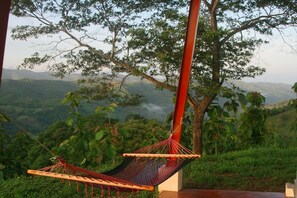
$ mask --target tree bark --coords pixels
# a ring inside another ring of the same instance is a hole
[[[189,98],[189,102],[194,111],[193,128],[193,133],[192,131],[193,139],[193,147],[192,151],[196,154],[202,155],[203,151],[202,133],[204,117],[206,113],[207,109],[211,103],[214,99],[216,95],[217,94],[213,94],[210,96],[205,96],[202,100],[201,102],[193,101],[194,99],[190,97]]]
[[[202,111],[197,107],[195,109],[194,107],[194,112],[193,129],[193,152],[196,154],[202,155],[202,131],[204,115],[204,112],[200,112]]]
[[[211,84],[209,87],[208,95],[207,93],[200,102],[197,101],[193,102],[193,98],[190,99],[190,104],[194,111],[193,130],[193,151],[194,153],[202,155],[202,147],[203,149],[202,140],[202,133],[204,117],[206,113],[207,109],[216,96],[220,87],[222,83],[220,79],[220,42],[218,38],[214,38],[212,49],[212,77]],[[205,1],[209,11],[210,15],[210,24],[211,32],[216,33],[217,29],[217,21],[216,10],[219,4],[219,0],[212,0],[212,2],[208,3]]]

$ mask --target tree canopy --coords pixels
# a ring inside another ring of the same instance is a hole
[[[30,17],[35,19],[34,23],[15,27],[12,32],[12,38],[23,40],[52,36],[52,40],[46,53],[35,53],[30,57],[25,59],[22,66],[31,68],[41,64],[46,64],[50,70],[55,71],[58,76],[77,71],[81,71],[83,75],[99,78],[101,83],[111,91],[118,89],[120,82],[116,81],[119,74],[139,76],[153,83],[158,87],[175,91],[178,78],[187,18],[188,1],[182,0],[124,0],[99,0],[13,0],[12,5],[12,14],[21,17]],[[220,93],[223,82],[229,79],[241,79],[245,77],[254,77],[263,73],[266,69],[249,64],[256,48],[266,42],[260,35],[272,35],[276,29],[280,34],[286,27],[294,27],[297,22],[297,0],[280,0],[276,1],[268,0],[203,0],[202,5],[197,37],[197,42],[192,69],[192,76],[188,98],[189,103],[194,112],[193,125],[193,144],[195,153],[202,153],[202,129],[204,117],[210,104]],[[160,76],[165,78],[156,78]]]

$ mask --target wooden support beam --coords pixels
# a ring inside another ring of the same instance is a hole
[[[172,130],[173,134],[173,138],[176,142],[180,142],[181,133],[182,129],[182,122],[184,114],[188,91],[188,87],[190,78],[191,68],[193,57],[195,45],[198,23],[201,0],[191,0],[190,4],[190,8],[189,12],[187,29],[185,41],[182,61],[180,71],[180,75],[176,101],[175,105],[175,109],[173,119],[173,125]],[[171,151],[171,153],[175,153],[175,151]]]
[[[2,2],[1,0],[0,11],[0,86],[1,84],[2,75],[3,67],[4,55],[6,39],[7,30],[9,14],[11,2],[11,0],[3,0]]]

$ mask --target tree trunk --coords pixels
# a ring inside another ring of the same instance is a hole
[[[190,104],[193,109],[194,113],[193,128],[193,152],[196,154],[202,155],[202,131],[204,119],[205,114],[209,105],[210,105],[214,98],[215,98],[216,94],[214,93],[215,94],[211,94],[211,96],[205,96],[202,100],[201,102],[194,101],[193,98],[190,98]]]
[[[212,66],[211,64],[212,74],[211,85],[209,86],[209,90],[207,95],[202,98],[201,102],[196,101],[192,98],[190,99],[190,103],[194,111],[193,132],[193,152],[197,154],[202,154],[202,132],[204,117],[208,107],[214,99],[218,92],[218,91],[222,84],[220,80],[220,47],[221,49],[219,38],[215,36],[212,46]],[[205,2],[209,9],[210,19],[210,26],[211,32],[215,34],[218,30],[217,25],[217,21],[216,10],[220,0],[212,0],[211,3]]]
[[[198,107],[195,107],[193,108],[194,112],[193,129],[193,152],[196,154],[202,155],[202,131],[204,115],[204,113],[203,111],[202,113]]]

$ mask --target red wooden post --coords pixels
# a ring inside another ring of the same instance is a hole
[[[9,12],[10,10],[11,0],[2,0],[0,4],[0,85],[1,83],[1,82],[3,66],[4,55],[6,38],[8,22]]]
[[[191,0],[188,21],[186,36],[185,41],[182,61],[180,71],[180,76],[178,88],[174,114],[172,132],[173,130],[173,139],[178,142],[180,142],[181,133],[182,129],[182,120],[184,115],[186,100],[187,100],[188,86],[190,78],[191,68],[192,63],[197,31],[198,23],[201,0]]]

